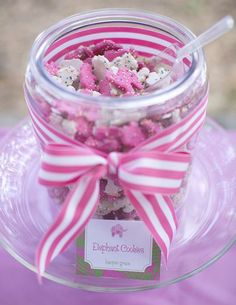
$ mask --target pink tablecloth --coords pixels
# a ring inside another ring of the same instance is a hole
[[[234,247],[220,260],[206,270],[195,276],[189,279],[174,285],[157,290],[142,292],[119,294],[93,293],[73,289],[62,286],[46,280],[45,279],[43,285],[38,285],[36,277],[33,273],[22,266],[0,248],[0,305],[66,305],[64,304],[73,305],[106,305],[110,304],[121,305],[200,305],[236,305],[236,265],[235,261],[236,253],[236,247]],[[4,130],[0,130],[0,137],[4,134]],[[236,145],[236,134],[232,135]]]

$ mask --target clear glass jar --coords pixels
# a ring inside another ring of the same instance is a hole
[[[76,49],[81,45],[87,45],[94,44],[107,38],[126,46],[132,47],[144,56],[151,56],[166,48],[171,43],[177,43],[182,46],[195,37],[191,31],[181,24],[167,17],[147,12],[124,9],[104,9],[75,15],[64,20],[51,27],[40,35],[33,44],[25,79],[25,95],[28,105],[48,124],[53,128],[78,142],[82,142],[89,146],[106,152],[115,151],[128,151],[147,138],[181,120],[194,109],[207,94],[208,86],[205,61],[203,51],[199,50],[185,60],[188,69],[184,76],[165,88],[153,92],[147,95],[120,98],[88,95],[77,92],[73,92],[56,82],[49,76],[44,67],[46,62],[57,61],[67,53]],[[125,197],[123,191],[114,177],[104,177],[101,181],[101,198],[96,217],[108,219],[137,219],[137,215]],[[50,196],[62,203],[70,187],[63,188],[53,188],[49,190]],[[179,194],[172,197],[176,206],[181,203],[187,180],[186,176]],[[184,148],[188,150],[193,149],[196,137]],[[84,132],[78,131],[78,127],[85,123]]]

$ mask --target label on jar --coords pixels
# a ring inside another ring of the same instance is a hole
[[[139,220],[115,220],[91,219],[86,227],[85,232],[77,241],[78,249],[77,272],[81,274],[100,276],[105,276],[147,279],[158,279],[160,268],[160,250],[154,241],[151,235],[143,222]]]

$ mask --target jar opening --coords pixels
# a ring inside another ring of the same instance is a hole
[[[129,47],[134,48],[142,56],[148,57],[156,55],[170,45],[175,43],[180,47],[195,37],[194,34],[182,25],[167,17],[162,16],[145,12],[126,9],[106,9],[82,14],[78,14],[61,21],[44,32],[36,39],[32,49],[30,61],[32,72],[44,89],[54,93],[64,99],[76,102],[82,99],[88,103],[99,103],[109,107],[117,107],[126,108],[133,107],[136,101],[136,106],[146,106],[156,104],[162,104],[180,94],[194,83],[204,65],[204,58],[202,50],[196,52],[184,60],[187,70],[183,77],[177,80],[167,87],[151,92],[147,95],[142,95],[131,97],[122,97],[92,96],[77,92],[72,92],[55,81],[49,76],[44,67],[45,62],[58,61],[63,58],[65,54],[76,49],[81,45],[88,46],[99,42],[105,39],[113,41],[120,44],[126,48]],[[166,62],[173,60],[166,53]]]

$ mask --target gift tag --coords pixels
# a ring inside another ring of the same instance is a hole
[[[115,220],[91,219],[86,227],[85,232],[77,241],[78,250],[77,271],[78,273],[86,275],[105,276],[147,279],[159,279],[160,263],[160,250],[154,241],[151,235],[142,221],[128,220]]]

